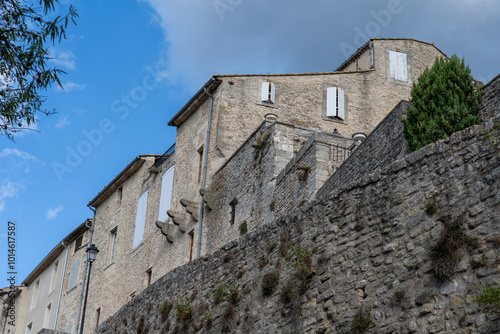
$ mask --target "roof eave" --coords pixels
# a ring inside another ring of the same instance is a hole
[[[48,253],[47,255],[23,281],[21,284],[26,286],[30,284],[60,255],[64,248],[62,244],[63,242],[67,246],[71,242],[78,236],[90,227],[86,223],[93,220],[88,218],[86,221],[81,224],[75,229],[71,232]]]
[[[88,206],[96,207],[109,197],[109,195],[115,191],[120,185],[134,173],[144,164],[145,160],[142,156],[138,156],[121,171],[109,184],[104,187],[104,189],[99,192],[88,204]]]
[[[209,93],[213,93],[222,81],[213,76],[208,80],[206,84],[202,86],[200,90],[176,113],[168,123],[169,126],[175,126],[177,127],[185,121],[208,96],[204,91],[205,87]]]

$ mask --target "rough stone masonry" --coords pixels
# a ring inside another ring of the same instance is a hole
[[[128,303],[98,328],[97,333],[352,333],[354,327],[366,324],[366,333],[492,333],[498,329],[498,316],[487,313],[473,301],[477,285],[487,283],[500,284],[499,232],[500,216],[500,151],[495,149],[479,127],[475,126],[383,166],[318,200],[312,202],[278,220],[227,244],[210,256],[192,262],[170,272]],[[449,280],[443,281],[436,278],[435,271],[436,263],[432,261],[429,251],[440,239],[445,228],[450,222],[458,223],[467,237],[475,240],[474,247],[460,246],[457,263]]]

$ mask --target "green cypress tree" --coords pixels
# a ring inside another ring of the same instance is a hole
[[[414,82],[411,93],[411,101],[414,107],[407,111],[407,115],[402,121],[404,125],[403,132],[408,142],[410,149],[413,151],[447,137],[453,133],[479,123],[479,101],[480,91],[474,88],[474,81],[468,66],[454,54],[449,60],[437,58],[432,68],[425,70],[418,80],[418,84]]]

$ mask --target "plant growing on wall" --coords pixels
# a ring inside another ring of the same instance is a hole
[[[473,301],[484,307],[488,312],[493,313],[500,314],[500,285],[487,284],[478,287],[476,291],[476,295]]]
[[[430,249],[430,256],[434,265],[434,274],[436,278],[443,281],[450,280],[453,276],[460,260],[462,256],[461,250],[467,247],[474,246],[477,244],[476,239],[469,237],[465,232],[462,226],[463,225],[464,215],[460,215],[457,219],[453,220],[447,219],[444,223],[444,227],[438,240]]]
[[[479,123],[479,103],[480,91],[475,89],[473,76],[468,66],[454,54],[450,59],[437,58],[431,69],[426,69],[413,86],[411,93],[411,101],[414,107],[407,111],[407,115],[402,120],[404,126],[403,131],[411,150],[414,151],[429,144],[445,138],[458,131]]]

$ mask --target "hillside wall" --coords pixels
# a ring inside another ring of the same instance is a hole
[[[406,114],[406,110],[411,107],[411,103],[406,101],[401,101],[382,121],[358,148],[349,157],[317,193],[316,198],[320,199],[328,196],[333,190],[348,186],[349,184],[358,182],[358,178],[367,176],[379,168],[387,166],[397,160],[402,158],[410,152],[402,131],[403,125],[401,121],[401,117]]]
[[[137,296],[96,329],[97,333],[350,333],[354,317],[361,309],[372,322],[367,333],[487,333],[496,329],[495,317],[482,312],[473,300],[474,285],[487,282],[500,283],[499,232],[500,212],[500,151],[493,148],[477,127],[472,127],[420,150],[362,177],[356,175],[357,182],[345,182],[346,186],[331,192],[278,220],[227,244],[213,254],[173,270]],[[461,250],[461,260],[454,268],[454,278],[447,282],[436,280],[428,251],[438,240],[444,225],[442,221],[459,221],[466,234],[478,240],[475,248]]]
[[[483,87],[483,91],[480,102],[480,118],[483,122],[491,118],[500,114],[500,94],[497,93],[500,91],[500,74]]]

